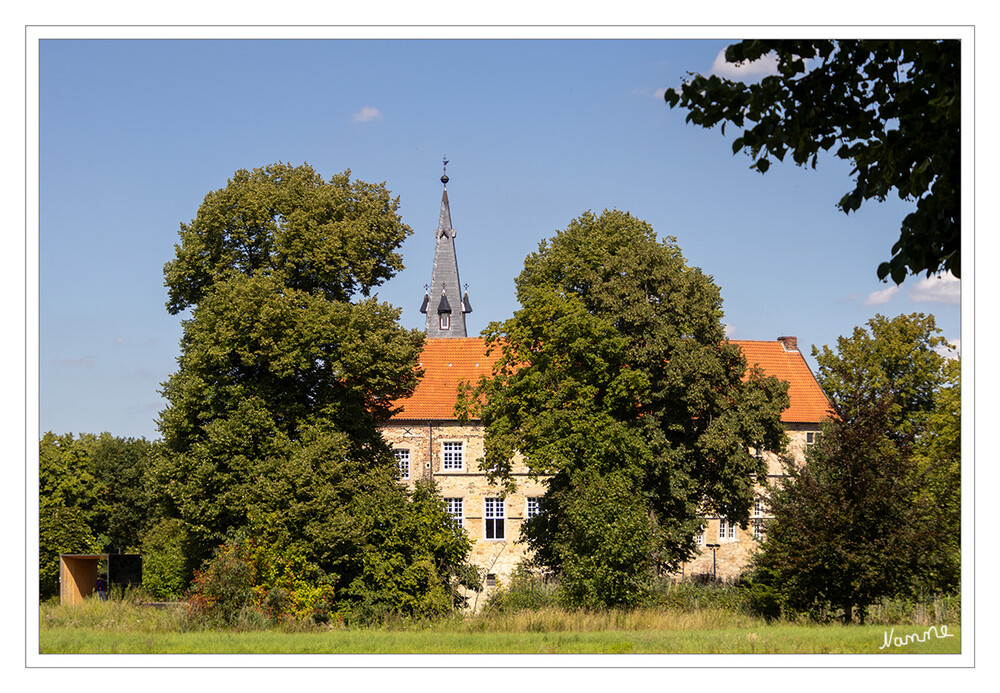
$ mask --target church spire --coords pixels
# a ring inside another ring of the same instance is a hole
[[[446,173],[440,179],[444,186],[438,227],[435,233],[436,244],[431,283],[425,295],[421,311],[427,315],[426,324],[426,333],[428,338],[458,338],[467,337],[465,314],[472,312],[467,292],[462,296],[454,240],[456,233],[452,226],[449,201],[446,187],[449,179]],[[448,161],[445,157],[444,162],[445,172]]]

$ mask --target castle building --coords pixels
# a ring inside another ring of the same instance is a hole
[[[480,605],[488,593],[506,580],[525,556],[526,546],[518,541],[522,522],[540,511],[540,500],[545,492],[544,482],[530,479],[526,465],[519,457],[511,462],[516,492],[503,496],[497,486],[490,485],[477,460],[484,458],[484,436],[480,420],[459,421],[454,411],[460,382],[476,383],[481,375],[489,376],[500,354],[488,352],[484,338],[468,337],[464,316],[472,311],[467,291],[458,299],[461,286],[447,190],[448,176],[441,176],[444,185],[431,281],[420,309],[426,316],[426,342],[418,365],[425,373],[411,397],[397,403],[400,409],[381,432],[395,452],[403,482],[412,486],[418,479],[434,479],[455,521],[465,528],[473,542],[471,560],[485,575],[485,593],[477,596]],[[795,337],[781,337],[774,341],[733,341],[743,349],[749,366],[759,365],[765,373],[789,382],[790,405],[781,416],[790,441],[787,452],[803,463],[805,448],[816,440],[822,419],[826,417],[830,405],[797,347]],[[767,507],[763,492],[746,531],[725,518],[706,516],[702,533],[695,539],[702,552],[682,568],[680,576],[713,575],[722,580],[738,577],[757,542],[766,529]],[[770,478],[782,475],[778,455],[769,451],[754,451],[766,460]]]

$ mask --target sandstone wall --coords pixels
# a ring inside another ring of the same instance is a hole
[[[437,483],[440,493],[445,499],[462,499],[462,525],[474,541],[471,560],[484,574],[493,578],[482,594],[472,596],[469,602],[480,607],[495,586],[504,584],[525,555],[525,545],[519,541],[521,525],[527,516],[529,498],[539,498],[546,492],[543,482],[531,480],[520,457],[514,460],[514,475],[517,491],[503,499],[503,539],[487,538],[486,499],[500,497],[499,488],[489,484],[477,461],[484,456],[483,431],[476,421],[463,426],[456,422],[414,421],[395,422],[383,429],[383,436],[394,450],[407,450],[409,462],[409,475],[404,481],[412,486],[419,478],[431,478]],[[706,516],[699,555],[684,565],[675,577],[713,576],[713,551],[704,545],[718,543],[714,558],[714,573],[718,579],[735,580],[746,566],[757,544],[754,534],[754,521],[766,525],[767,515],[766,504],[745,529],[737,526],[720,537],[720,517]],[[808,434],[818,430],[817,425],[785,424],[790,441],[787,451],[799,463],[803,463]],[[447,469],[445,463],[445,443],[461,443],[462,461],[460,468]],[[783,474],[779,457],[773,453],[765,453],[770,481],[778,479]]]

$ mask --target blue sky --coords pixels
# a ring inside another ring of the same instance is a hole
[[[166,313],[162,268],[172,257],[179,223],[192,220],[205,193],[224,186],[234,171],[280,161],[310,164],[325,177],[349,168],[357,179],[387,183],[414,233],[402,248],[406,269],[380,289],[379,297],[403,309],[401,320],[406,327],[423,328],[419,304],[430,273],[440,198],[441,157],[448,156],[449,194],[461,275],[471,297],[470,335],[516,310],[512,283],[527,254],[585,210],[621,209],[649,222],[661,236],[674,236],[690,264],[700,267],[721,286],[729,335],[737,340],[796,335],[801,349],[830,344],[876,314],[933,313],[946,338],[958,342],[962,329],[957,280],[908,278],[898,290],[877,281],[874,270],[887,256],[911,203],[891,199],[846,216],[833,205],[851,187],[848,165],[827,156],[814,171],[782,163],[763,176],[748,169],[750,159],[730,152],[735,132],[706,131],[684,123],[684,112],[666,107],[661,90],[678,85],[688,71],[709,73],[728,40],[260,40],[164,40],[42,40],[39,55],[39,433],[102,432],[155,439],[160,385],[176,367],[182,318]]]

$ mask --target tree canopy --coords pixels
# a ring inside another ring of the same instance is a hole
[[[777,73],[750,85],[714,76],[695,75],[678,89],[666,89],[665,102],[688,109],[687,121],[708,128],[729,123],[743,130],[733,143],[733,152],[744,150],[755,160],[750,167],[764,174],[773,160],[783,161],[788,154],[797,165],[817,164],[819,151],[829,151],[853,164],[854,189],[844,195],[836,205],[846,213],[857,210],[865,200],[883,200],[894,191],[900,199],[916,201],[916,209],[902,220],[899,238],[891,248],[891,257],[877,267],[877,277],[901,283],[908,273],[948,271],[961,277],[960,96],[960,42],[956,40],[746,40],[727,47],[726,62],[740,64],[772,53],[777,59]]]
[[[72,434],[58,435],[47,431],[39,441],[39,512],[40,594],[43,598],[58,594],[59,553],[134,552],[139,550],[145,530],[156,519],[152,517],[146,476],[155,457],[157,445],[144,439],[116,438],[105,432],[99,435],[83,434],[75,438]]]
[[[787,385],[747,367],[740,348],[724,339],[720,292],[709,276],[687,265],[673,237],[661,242],[648,224],[622,211],[606,211],[599,216],[588,211],[529,255],[515,283],[521,307],[510,320],[487,327],[487,339],[502,355],[493,379],[484,379],[463,401],[484,423],[486,446],[484,465],[494,480],[510,485],[511,460],[520,452],[533,475],[550,476],[542,514],[526,523],[526,538],[542,565],[562,574],[562,587],[572,603],[589,605],[629,603],[656,568],[673,568],[691,555],[700,512],[715,511],[745,524],[753,499],[753,479],[767,474],[762,462],[748,453],[751,447],[782,450],[785,442],[779,414],[787,405]]]
[[[799,611],[841,609],[844,620],[850,620],[855,607],[863,621],[866,609],[881,598],[958,588],[959,571],[959,519],[958,368],[934,350],[941,342],[932,317],[915,314],[888,319],[878,315],[850,336],[838,339],[837,350],[813,350],[820,367],[817,378],[828,394],[835,415],[829,422],[820,443],[809,448],[805,466],[786,461],[786,479],[771,489],[770,509],[773,517],[756,563],[758,577],[780,594],[785,605]]]
[[[350,180],[349,171],[325,181],[307,165],[275,164],[251,171],[238,171],[223,189],[207,194],[192,223],[182,224],[175,258],[164,267],[171,314],[191,309],[185,320],[178,369],[162,387],[168,403],[159,420],[165,451],[156,470],[165,515],[184,521],[196,557],[205,558],[237,529],[302,556],[336,583],[338,599],[360,601],[355,589],[372,563],[388,560],[398,548],[377,529],[391,517],[423,512],[397,480],[397,465],[377,428],[392,416],[392,402],[410,394],[417,383],[416,363],[424,335],[398,326],[399,310],[368,294],[402,267],[397,248],[410,231],[397,214],[398,203],[383,186]],[[449,523],[438,534],[429,524],[423,540],[450,546],[447,560],[432,563],[447,588],[468,549]],[[410,589],[432,589],[435,580],[411,581]]]

